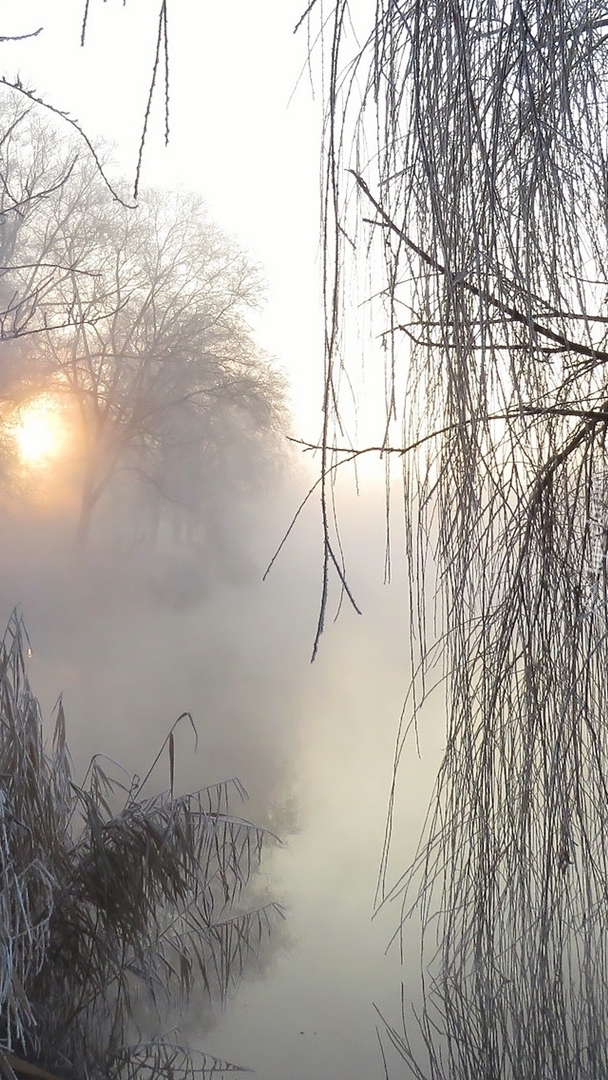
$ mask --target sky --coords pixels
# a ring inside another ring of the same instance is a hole
[[[266,306],[257,323],[258,339],[288,369],[299,432],[314,440],[320,429],[322,353],[322,320],[319,259],[319,192],[321,101],[314,98],[307,66],[306,32],[292,33],[301,13],[299,3],[289,0],[237,1],[229,3],[169,3],[170,79],[170,143],[164,148],[163,85],[156,88],[150,132],[143,158],[142,184],[201,191],[217,224],[237,239],[263,267],[268,285]],[[3,34],[24,34],[44,27],[39,36],[26,42],[2,44],[6,76],[19,75],[25,85],[79,122],[96,144],[111,143],[119,175],[134,178],[156,40],[157,6],[146,1],[91,0],[85,47],[80,47],[83,0],[23,0],[3,5]]]
[[[259,1080],[371,1080],[382,1075],[372,999],[393,1015],[398,1007],[399,966],[394,952],[383,956],[397,917],[392,910],[371,921],[397,723],[407,682],[403,580],[383,590],[383,500],[374,489],[364,506],[355,497],[352,482],[344,506],[344,537],[363,619],[347,609],[329,626],[316,665],[308,663],[319,601],[321,541],[316,506],[312,501],[266,585],[260,578],[311,478],[303,463],[288,464],[281,483],[251,510],[241,559],[188,598],[158,588],[177,568],[167,561],[128,558],[119,567],[103,551],[78,575],[65,560],[65,529],[60,519],[48,511],[43,532],[36,528],[36,509],[6,511],[0,546],[6,573],[0,595],[6,615],[15,602],[21,603],[34,645],[33,674],[46,714],[63,690],[78,766],[99,746],[135,770],[142,750],[162,742],[168,719],[189,708],[201,725],[202,759],[181,750],[182,776],[188,783],[238,773],[252,794],[251,816],[295,800],[298,829],[265,866],[269,891],[286,904],[288,946],[273,955],[264,978],[247,983],[205,1041],[210,1051],[255,1067]],[[162,140],[162,87],[158,87],[151,130],[143,158],[142,185],[196,190],[205,196],[212,218],[264,267],[268,299],[254,326],[259,341],[284,367],[289,376],[296,434],[315,442],[320,430],[323,327],[319,254],[319,151],[322,116],[319,92],[310,86],[306,33],[292,34],[303,5],[289,0],[233,0],[229,3],[191,2],[169,4],[170,70],[170,145]],[[155,44],[156,7],[147,0],[91,0],[85,49],[79,47],[83,0],[21,0],[3,5],[2,34],[22,34],[45,27],[35,40],[1,44],[4,71],[77,120],[97,146],[107,142],[115,174],[133,178]],[[423,745],[424,769],[417,768],[414,750],[405,788],[416,795],[401,808],[403,850],[415,842],[440,745],[433,734]],[[196,569],[180,562],[178,572],[196,577]]]

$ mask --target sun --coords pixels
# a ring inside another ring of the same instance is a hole
[[[24,464],[33,467],[41,466],[60,456],[64,448],[67,435],[62,408],[51,395],[41,395],[20,408],[12,426],[12,435],[19,457]]]

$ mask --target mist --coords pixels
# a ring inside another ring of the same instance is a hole
[[[40,173],[19,124],[6,124],[1,172],[20,158],[35,171],[0,195],[0,220],[19,231],[23,206],[46,243],[50,191],[59,191],[49,277],[39,250],[16,259],[10,227],[0,237],[4,265],[15,272],[2,300],[5,363],[0,370],[0,493],[4,566],[0,618],[19,605],[31,636],[31,676],[50,727],[54,704],[62,693],[77,777],[97,751],[141,774],[178,715],[192,715],[199,738],[183,723],[152,776],[159,791],[176,777],[180,792],[237,775],[251,798],[236,810],[276,831],[247,895],[282,904],[286,921],[246,968],[243,986],[222,1015],[195,994],[193,1013],[172,1017],[190,1040],[271,1080],[359,1080],[413,1075],[605,1075],[606,778],[605,773],[607,467],[606,462],[605,220],[603,15],[556,3],[526,12],[479,3],[464,18],[458,6],[416,5],[409,18],[395,5],[350,6],[297,8],[274,1],[170,14],[149,19],[131,5],[120,30],[109,5],[92,5],[86,54],[69,58],[67,20],[46,37],[17,34],[7,51],[32,50],[13,88],[34,103],[38,92],[83,118],[83,131],[117,129],[119,170],[140,181],[202,191],[226,230],[220,248],[239,257],[229,291],[235,322],[222,325],[222,304],[205,320],[168,290],[181,345],[167,349],[145,298],[135,322],[146,330],[131,352],[123,299],[111,290],[110,247],[136,300],[141,259],[124,208],[96,217],[97,203],[76,199],[79,248],[72,257],[54,159]],[[263,573],[314,477],[284,440],[290,427],[278,367],[258,349],[252,325],[291,373],[299,434],[317,440],[317,391],[325,378],[325,452],[339,456],[381,445],[403,466],[406,535],[397,506],[391,520],[394,580],[384,584],[384,482],[339,470],[337,516],[328,486],[325,535],[312,497],[266,581]],[[65,390],[66,377],[81,407],[80,452],[59,472],[25,467],[6,439],[31,391]],[[189,290],[199,268],[199,241],[185,230],[174,272],[154,279]],[[416,720],[401,746],[388,866],[383,859],[399,719]],[[323,609],[323,559],[332,543],[361,616],[334,575],[327,609]],[[267,264],[273,300],[265,318],[256,308],[257,256]],[[49,336],[44,306],[85,345],[66,360],[65,340]],[[92,379],[87,363],[109,313],[115,319]],[[191,381],[202,338],[218,324],[221,332]],[[422,835],[416,874],[409,880],[413,917],[405,922],[407,870]],[[326,624],[314,665],[309,664],[321,604]],[[299,89],[310,81],[320,107],[310,111]],[[87,243],[102,237],[103,255],[89,266]],[[202,199],[194,197],[192,217],[208,231]],[[141,110],[151,69],[159,94]],[[230,239],[233,229],[259,255],[250,258]],[[158,152],[170,120],[172,149],[162,162]],[[323,222],[320,267],[315,261],[320,209]],[[292,50],[296,18],[303,48]],[[85,195],[90,180],[74,169]]]
[[[362,1080],[382,1072],[373,1001],[390,1013],[398,1008],[399,950],[383,953],[398,923],[398,911],[386,910],[371,924],[384,829],[396,730],[407,681],[404,586],[398,575],[391,587],[382,586],[383,491],[371,480],[359,498],[350,479],[343,486],[341,521],[350,582],[362,615],[343,603],[337,622],[329,621],[315,664],[309,663],[320,601],[321,535],[317,504],[311,498],[265,582],[262,577],[311,481],[311,472],[286,445],[282,465],[269,470],[256,492],[233,497],[202,542],[195,529],[190,538],[142,537],[121,504],[104,504],[86,552],[74,548],[74,514],[36,500],[35,492],[7,500],[0,549],[6,572],[0,589],[1,617],[6,621],[17,604],[31,641],[30,679],[48,722],[61,693],[77,780],[94,754],[103,753],[134,774],[145,774],[177,716],[189,711],[198,731],[198,751],[188,724],[176,732],[175,783],[182,792],[237,776],[249,793],[249,802],[233,811],[275,831],[284,846],[268,850],[252,891],[284,905],[285,922],[246,977],[244,987],[211,1029],[207,1005],[201,1023],[183,1018],[188,1036],[218,1056],[250,1066],[269,1080],[289,1075],[298,1080],[315,1075]],[[425,733],[422,739],[424,765],[417,758],[414,742],[399,836],[399,862],[415,846],[439,748]],[[161,760],[154,781],[159,790],[168,784],[168,764]],[[214,540],[229,535],[230,545]]]
[[[321,600],[323,541],[318,499],[311,497],[265,581],[264,573],[317,474],[318,462],[302,460],[290,442],[289,396],[278,363],[260,353],[249,331],[248,289],[258,270],[228,235],[219,238],[244,270],[231,294],[238,310],[238,344],[229,359],[251,359],[255,380],[244,387],[236,407],[228,394],[215,411],[207,407],[218,382],[204,381],[205,408],[163,410],[163,425],[140,428],[136,405],[163,402],[165,372],[190,373],[181,362],[201,327],[190,322],[179,363],[167,366],[152,323],[135,350],[136,395],[122,344],[130,329],[108,271],[106,291],[96,289],[109,250],[122,267],[133,219],[113,204],[110,219],[94,201],[96,233],[87,194],[90,176],[84,168],[76,177],[86,192],[75,213],[78,259],[65,253],[73,238],[58,195],[57,229],[64,234],[52,252],[58,268],[75,259],[77,286],[51,282],[52,312],[72,312],[75,293],[87,312],[77,332],[87,339],[80,358],[99,350],[102,379],[92,379],[86,365],[67,365],[63,339],[57,343],[34,307],[5,346],[0,384],[5,407],[19,409],[33,388],[51,389],[69,373],[75,398],[100,411],[99,385],[115,390],[126,379],[127,392],[115,398],[115,420],[96,442],[84,424],[85,448],[67,460],[25,465],[7,444],[0,494],[3,521],[0,551],[6,571],[0,584],[0,620],[18,606],[31,641],[30,675],[51,735],[53,710],[61,694],[77,782],[94,754],[103,754],[133,775],[145,775],[178,715],[191,714],[198,739],[186,723],[176,730],[175,784],[180,793],[238,776],[250,798],[232,811],[276,832],[283,844],[269,844],[247,898],[280,902],[286,919],[246,969],[243,985],[223,1015],[196,992],[190,1013],[170,1017],[187,1039],[221,1058],[251,1067],[266,1080],[368,1080],[385,1075],[375,1003],[389,1023],[400,1019],[399,982],[405,978],[408,1001],[416,998],[419,980],[417,923],[404,943],[404,967],[395,935],[400,919],[399,904],[388,905],[373,919],[398,723],[410,678],[406,590],[401,555],[396,555],[392,585],[384,585],[384,476],[365,479],[360,496],[352,473],[339,480],[339,519],[349,584],[362,615],[357,614],[334,581],[316,663],[310,663]],[[432,714],[402,763],[394,876],[398,876],[414,854],[441,751],[441,726]],[[130,303],[137,303],[139,261],[125,258]],[[163,754],[152,778],[156,791],[168,788],[171,764]],[[87,461],[104,481],[94,501],[87,492]],[[179,223],[196,215],[209,228],[201,199],[176,215]],[[211,357],[220,373],[233,325]],[[109,311],[116,319],[109,342],[98,344]],[[108,448],[122,448],[105,482]],[[90,259],[87,244],[99,234],[105,246]],[[32,217],[46,228],[48,199]],[[399,552],[398,508],[392,547]],[[150,192],[150,205],[157,207],[162,194]]]

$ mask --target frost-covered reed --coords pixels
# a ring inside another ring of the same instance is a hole
[[[240,899],[260,857],[266,832],[232,813],[230,801],[245,794],[236,780],[184,795],[174,794],[174,728],[164,744],[171,779],[168,791],[148,795],[150,772],[143,782],[105,771],[100,758],[93,758],[83,784],[74,783],[61,701],[58,705],[51,748],[44,747],[41,709],[29,686],[26,665],[28,642],[20,619],[13,615],[0,649],[0,1066],[5,1077],[24,1059],[59,1076],[100,1080],[170,1076],[183,1080],[234,1071],[238,1068],[202,1052],[180,1046],[178,1036],[161,1037],[164,1016],[186,1009],[190,997],[222,999],[236,987],[245,964],[267,937],[278,908],[273,904],[248,911]]]

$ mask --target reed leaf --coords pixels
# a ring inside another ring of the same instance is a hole
[[[62,702],[57,705],[51,752],[44,747],[41,711],[29,687],[26,662],[28,643],[21,619],[14,613],[0,647],[0,1046],[4,1071],[20,1060],[60,1076],[121,1080],[135,1076],[207,1077],[237,1070],[236,1066],[157,1038],[133,1042],[142,1012],[160,1018],[178,1005],[184,1011],[192,994],[223,1000],[235,990],[247,964],[268,939],[278,908],[273,904],[251,912],[237,908],[260,858],[268,833],[231,812],[232,797],[245,795],[239,781],[227,781],[191,794],[174,794],[173,742],[169,740],[170,790],[147,796],[143,785],[93,759],[82,784],[74,783]]]

